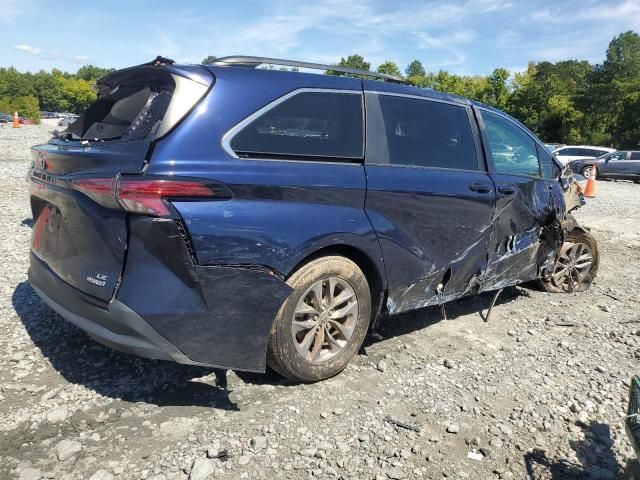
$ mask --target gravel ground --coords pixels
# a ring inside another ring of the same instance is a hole
[[[623,428],[628,382],[637,371],[640,354],[640,247],[640,185],[627,182],[598,182],[598,196],[576,214],[581,222],[592,229],[602,252],[600,272],[590,292],[557,296],[521,288],[510,288],[501,295],[490,322],[484,324],[476,312],[489,304],[490,295],[455,302],[448,305],[446,321],[435,307],[389,319],[340,376],[315,385],[291,385],[272,375],[224,373],[131,357],[100,346],[74,327],[60,320],[35,294],[26,279],[31,221],[25,178],[29,162],[29,145],[47,140],[50,127],[32,126],[16,130],[0,126],[0,213],[1,235],[0,346],[0,478],[88,479],[325,478],[382,479],[423,478],[630,478],[637,465]]]

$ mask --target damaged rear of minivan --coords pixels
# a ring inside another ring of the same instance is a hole
[[[87,331],[90,335],[111,346],[149,357],[184,360],[184,356],[126,305],[115,298],[116,290],[121,290],[125,267],[134,270],[131,248],[136,248],[132,239],[147,232],[157,235],[159,231],[171,236],[163,247],[176,250],[175,241],[186,251],[179,222],[167,198],[188,199],[226,195],[222,187],[201,182],[144,175],[155,142],[167,134],[193,109],[212,87],[215,80],[210,71],[198,66],[177,67],[157,62],[117,71],[100,79],[96,86],[98,98],[66,131],[57,133],[50,142],[32,148],[33,159],[30,174],[31,207],[34,221],[29,276],[33,289],[63,317]],[[153,250],[153,238],[144,238],[142,249]],[[194,272],[181,272],[189,277]]]
[[[50,142],[33,147],[29,178],[34,223],[29,274],[32,287],[56,312],[106,346],[141,356],[207,366],[261,372],[268,366],[290,379],[309,382],[329,378],[343,370],[381,317],[536,280],[551,292],[573,292],[588,289],[598,269],[598,247],[588,231],[578,226],[569,212],[583,203],[582,193],[564,182],[557,163],[530,131],[503,113],[467,99],[407,85],[399,77],[338,67],[258,57],[225,57],[210,65],[177,65],[165,59],[111,73],[97,81],[98,98],[65,132],[56,132]],[[255,68],[266,63],[363,75],[377,80]]]

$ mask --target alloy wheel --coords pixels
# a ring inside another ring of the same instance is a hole
[[[553,284],[564,291],[569,293],[575,291],[588,275],[593,264],[593,254],[590,247],[583,243],[564,242],[556,261],[551,279]]]
[[[353,288],[347,281],[337,277],[329,277],[316,282],[306,291],[297,304],[292,322],[291,331],[295,347],[299,355],[308,362],[315,364],[327,362],[339,354],[350,341],[357,323],[359,310],[357,297]]]

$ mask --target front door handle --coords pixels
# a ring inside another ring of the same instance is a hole
[[[517,192],[517,188],[513,185],[501,185],[497,187],[498,192],[503,195],[512,195],[516,193]]]
[[[490,193],[492,190],[492,186],[489,184],[478,182],[473,182],[469,184],[469,189],[472,191],[479,193]]]

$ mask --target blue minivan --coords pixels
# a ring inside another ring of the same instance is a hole
[[[568,213],[581,201],[566,202],[567,193],[577,191],[543,143],[517,121],[502,112],[467,99],[403,84],[401,78],[335,67],[256,57],[225,57],[210,65],[178,65],[159,56],[154,62],[109,73],[97,82],[98,99],[71,125],[48,142],[34,147],[29,179],[34,222],[29,274],[32,287],[55,311],[105,345],[140,356],[215,367],[262,372],[268,366],[290,379],[311,382],[334,376],[346,366],[378,319],[471,295],[533,281],[552,293],[587,289],[598,271],[597,243]],[[332,69],[342,76],[256,68],[263,64]]]

